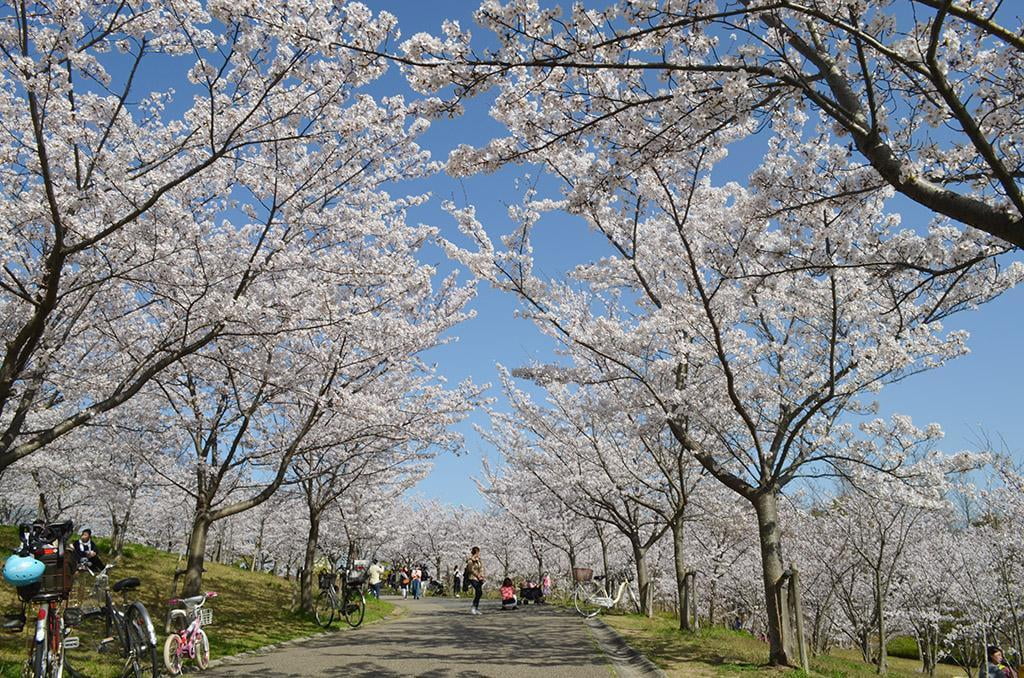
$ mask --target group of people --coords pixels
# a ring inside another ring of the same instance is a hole
[[[453,573],[454,596],[460,597],[460,593],[468,593],[472,588],[473,598],[470,614],[480,614],[479,605],[482,596],[485,573],[479,547],[473,546],[461,571],[457,570]],[[505,577],[499,590],[502,600],[502,609],[515,609],[521,604],[541,604],[550,593],[552,585],[551,578],[546,572],[538,583],[528,580],[521,582],[517,593],[515,584],[511,578]],[[398,567],[392,571],[386,580],[391,587],[397,590],[405,600],[411,592],[413,599],[421,599],[431,579],[426,565],[414,565],[409,567]],[[368,570],[368,581],[372,595],[379,598],[381,586],[384,581],[385,568],[374,558]]]
[[[544,598],[550,594],[552,583],[551,578],[546,572],[538,583],[528,580],[521,582],[517,596],[515,582],[509,577],[505,577],[499,589],[502,601],[501,608],[505,610],[515,609],[521,604],[539,604],[544,602]],[[470,610],[471,614],[480,614],[479,606],[485,575],[479,547],[474,546],[471,550],[461,574],[457,569],[453,574],[453,584],[455,596],[459,598],[460,592],[468,592],[472,587],[474,594],[473,601]]]
[[[431,580],[428,569],[425,565],[414,565],[410,567],[401,567],[391,572],[390,585],[401,593],[402,598],[406,599],[411,591],[414,599],[419,599],[424,595],[426,588]]]

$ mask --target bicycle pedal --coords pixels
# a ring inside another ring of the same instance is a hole
[[[102,639],[97,647],[97,653],[103,653],[109,648],[115,639],[112,637]]]
[[[70,636],[63,639],[63,648],[66,650],[71,649],[75,649],[80,647],[80,639],[75,636]]]

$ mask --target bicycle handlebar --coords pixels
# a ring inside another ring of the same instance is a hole
[[[19,535],[21,543],[21,547],[17,552],[22,555],[27,555],[53,542],[60,542],[61,547],[66,546],[67,539],[73,530],[73,521],[66,521],[59,523],[48,523],[38,520],[30,524],[19,524]]]
[[[202,594],[200,594],[203,599],[195,604],[196,607],[200,607],[206,600],[214,598],[218,596],[218,593],[214,591],[209,591]],[[183,604],[189,598],[172,598],[167,601],[169,605]]]

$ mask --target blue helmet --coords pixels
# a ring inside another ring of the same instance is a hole
[[[21,587],[36,583],[41,579],[45,569],[45,565],[31,555],[27,556],[12,555],[6,561],[3,571],[3,578],[9,583],[16,587]]]

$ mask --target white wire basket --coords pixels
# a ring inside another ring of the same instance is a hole
[[[198,612],[199,619],[202,626],[206,626],[213,623],[213,610],[209,608],[201,608]]]

